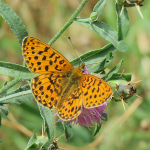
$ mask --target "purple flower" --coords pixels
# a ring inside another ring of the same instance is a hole
[[[84,74],[89,74],[89,70],[88,70],[87,66],[84,67],[86,68],[83,73]]]
[[[106,106],[106,104],[98,107],[92,108],[88,109],[90,108],[85,108],[83,105],[82,109],[81,114],[76,118],[70,121],[70,123],[79,124],[81,126],[87,126],[88,128],[93,126],[93,122],[97,122],[98,125],[102,124],[101,123],[101,119],[103,118],[102,115],[103,113],[107,113],[105,112],[107,104]]]
[[[105,112],[107,104],[105,104],[103,105],[98,107],[92,108],[88,109],[90,108],[84,108],[86,107],[82,106],[82,110],[79,116],[76,118],[72,120],[70,120],[70,124],[72,124],[72,123],[77,125],[78,123],[81,126],[87,126],[89,129],[89,127],[93,127],[93,122],[97,122],[98,125],[102,124],[101,123],[101,119],[103,119],[101,118],[106,119],[102,117],[103,112],[104,113],[108,114],[109,113]],[[59,122],[63,120],[59,119],[56,121]],[[57,113],[53,115],[53,116],[57,115]]]

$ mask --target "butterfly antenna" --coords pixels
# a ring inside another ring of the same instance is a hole
[[[103,72],[104,71],[101,71],[95,75],[93,76],[97,76]]]
[[[70,36],[68,36],[68,40],[70,41],[71,45],[72,46],[74,51],[81,62],[84,62],[82,60],[76,51],[72,43]]]

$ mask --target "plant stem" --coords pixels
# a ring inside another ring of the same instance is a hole
[[[10,82],[6,85],[0,89],[0,94],[4,93],[9,89],[15,85],[22,81],[22,79],[16,78]]]
[[[58,39],[61,35],[73,22],[77,16],[86,4],[89,0],[82,0],[81,4],[79,6],[71,17],[67,22],[62,28],[62,29],[59,30],[56,35],[52,38],[48,44],[51,45]]]

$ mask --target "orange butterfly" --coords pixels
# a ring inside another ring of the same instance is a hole
[[[55,108],[58,110],[58,114],[61,119],[65,121],[71,120],[77,117],[81,113],[83,106],[90,109],[96,107],[100,106],[107,102],[112,96],[112,90],[110,86],[106,82],[99,78],[89,74],[82,74],[85,68],[85,64],[83,63],[78,67],[74,69],[73,67],[67,59],[57,51],[47,44],[35,38],[31,37],[25,37],[22,44],[22,49],[24,58],[27,64],[29,69],[34,73],[39,74],[38,76],[34,77],[31,81],[31,86],[32,92],[36,100],[46,107],[50,108]]]

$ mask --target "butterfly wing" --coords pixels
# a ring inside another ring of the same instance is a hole
[[[80,81],[80,86],[82,90],[83,99],[83,103],[86,108],[91,108],[103,105],[104,104],[111,99],[112,95],[112,90],[110,86],[106,82],[99,78],[92,75],[86,74],[82,74]]]
[[[64,86],[62,86],[64,82],[67,82],[68,78],[63,74],[57,74],[53,73],[51,74],[45,74],[39,75],[33,78],[31,81],[32,92],[36,100],[45,106],[50,108],[54,108],[58,101],[63,90]]]
[[[60,118],[61,119],[65,121],[67,121],[71,120],[75,118],[81,113],[82,105],[82,92],[80,87],[78,83],[77,85],[73,85],[73,86],[72,90],[73,89],[71,93],[62,104],[61,108],[58,110],[58,114]]]
[[[32,91],[37,101],[50,108],[55,107],[57,103],[62,95],[63,88],[67,89],[63,86],[69,81],[67,77],[72,71],[74,69],[67,59],[58,52],[51,47],[45,43],[35,38],[30,37],[26,37],[23,41],[22,45],[23,49],[23,54],[27,64],[30,70],[35,73],[40,74],[32,79],[31,84]],[[65,121],[71,120],[77,117],[81,112],[82,106],[82,102],[86,108],[90,108],[99,106],[104,104],[112,95],[112,90],[110,86],[103,80],[91,75],[83,74],[80,79],[78,84],[73,84],[71,88],[70,93],[65,97],[65,101],[61,102],[61,106],[58,110],[58,114],[62,120],[67,120]]]
[[[42,41],[32,37],[25,37],[22,43],[22,47],[23,55],[28,66],[28,67],[33,73],[42,74],[50,72],[65,72],[73,69],[73,67],[70,63],[65,57],[55,50],[50,46]]]

